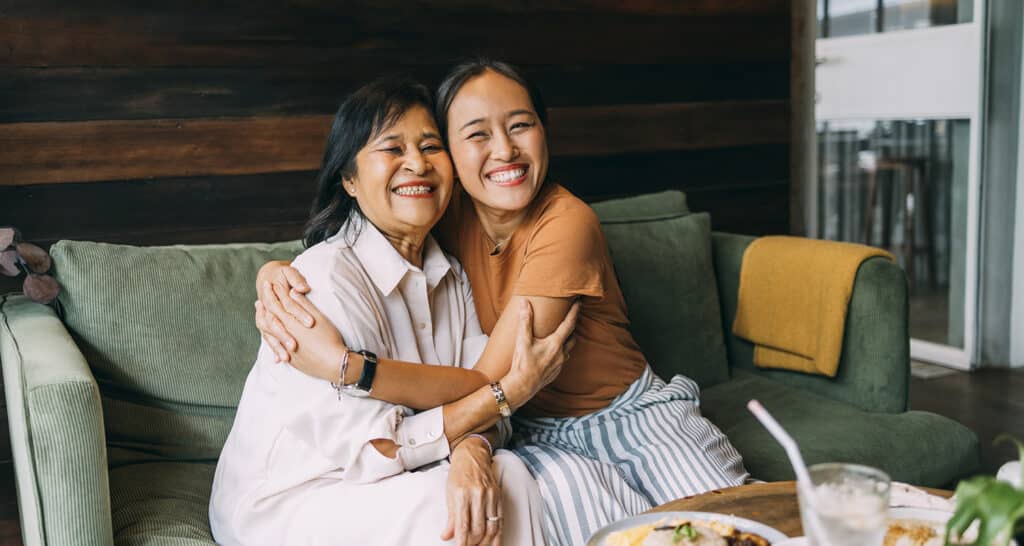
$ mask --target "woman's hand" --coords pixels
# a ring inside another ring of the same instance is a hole
[[[518,409],[533,397],[537,392],[550,383],[558,376],[575,343],[573,335],[580,306],[580,301],[575,301],[560,325],[546,338],[533,338],[533,310],[529,300],[522,299],[520,307],[520,318],[516,335],[515,346],[510,369],[500,382],[509,403],[514,409]]]
[[[283,310],[283,306],[271,315],[279,323],[281,328],[291,339],[290,347],[283,349],[288,356],[286,360],[290,365],[308,375],[334,382],[339,380],[339,367],[344,354],[348,350],[341,335],[332,323],[302,294],[293,289],[287,293],[282,293],[283,288],[267,283],[262,289],[273,293],[281,301],[289,301],[294,307],[301,308],[310,318],[312,326],[308,327],[300,322],[289,312]],[[349,372],[343,382],[347,384],[354,382],[352,378],[354,369],[350,367]],[[257,301],[257,315],[269,313],[259,308],[260,304]]]
[[[479,545],[500,546],[502,519],[502,496],[489,448],[479,438],[471,437],[462,441],[454,448],[450,457],[451,463],[446,490],[448,510],[448,523],[440,539],[447,540],[454,538],[458,546],[474,546]]]
[[[257,288],[258,298],[255,317],[257,326],[263,339],[274,352],[279,361],[287,362],[290,358],[288,350],[296,350],[297,341],[284,326],[281,317],[289,315],[305,327],[312,327],[316,321],[304,308],[291,299],[280,295],[287,294],[293,289],[300,294],[307,294],[310,289],[303,276],[286,261],[271,261],[262,266],[257,275]]]

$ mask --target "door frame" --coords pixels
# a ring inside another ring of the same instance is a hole
[[[969,99],[973,104],[954,112],[913,112],[906,114],[888,112],[870,117],[862,115],[856,119],[914,119],[929,114],[928,119],[969,119],[967,218],[965,249],[963,339],[963,348],[912,338],[910,342],[911,357],[963,370],[973,369],[980,361],[979,298],[981,175],[987,76],[989,68],[986,62],[988,45],[986,13],[987,0],[974,0],[972,22],[919,29],[829,39],[846,40],[863,44],[903,38],[902,33],[927,32],[937,35],[951,27],[972,27],[977,60],[976,97]],[[791,193],[791,231],[797,235],[817,236],[819,232],[818,219],[817,127],[815,77],[818,56],[817,37],[817,0],[797,0],[793,5],[791,81],[791,95],[793,115],[791,163],[792,180],[801,182]],[[1024,208],[1024,192],[1018,192],[1018,209]],[[1024,316],[1024,305],[1019,305],[1020,313]],[[1024,112],[1020,123],[1024,126]],[[1024,357],[1024,345],[1020,351]]]

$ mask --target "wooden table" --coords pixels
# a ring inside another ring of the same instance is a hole
[[[764,523],[791,537],[804,536],[796,495],[795,482],[758,483],[711,491],[706,493],[673,501],[655,508],[650,512],[677,511],[702,511],[733,515]],[[953,492],[928,488],[920,488],[930,493],[948,498]]]

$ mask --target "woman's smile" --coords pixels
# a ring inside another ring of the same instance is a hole
[[[527,174],[529,169],[529,165],[524,163],[518,163],[501,167],[489,171],[484,175],[488,181],[499,186],[508,187],[512,187],[519,186],[527,180]]]
[[[397,185],[392,188],[392,193],[401,197],[419,199],[426,198],[430,198],[436,190],[436,184],[427,180],[414,180],[416,181],[405,182]]]

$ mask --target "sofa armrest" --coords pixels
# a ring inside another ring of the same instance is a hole
[[[731,369],[743,369],[774,380],[854,405],[868,411],[896,413],[907,410],[910,366],[908,320],[908,293],[905,275],[898,266],[883,258],[872,258],[865,261],[858,270],[847,316],[839,369],[835,378],[786,371],[755,368],[753,361],[753,344],[733,335],[732,326],[736,313],[740,273],[744,252],[755,237],[716,232],[712,236],[713,258],[722,314],[723,330]]]
[[[23,537],[26,546],[41,544],[109,545],[113,543],[105,433],[100,395],[97,384],[84,357],[53,310],[19,295],[0,295],[0,360],[2,364]]]

